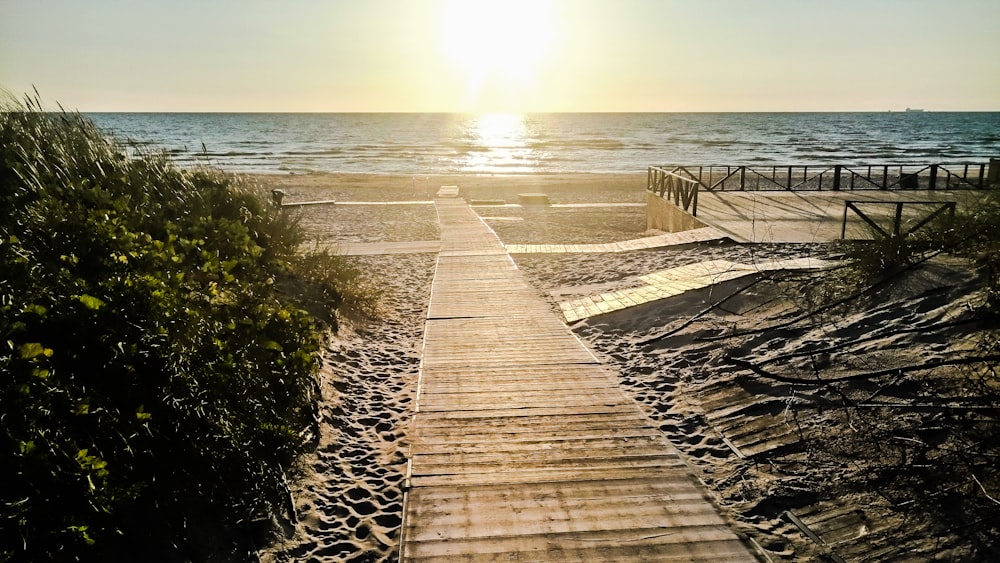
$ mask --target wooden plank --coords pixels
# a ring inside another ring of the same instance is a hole
[[[411,487],[439,486],[494,485],[492,486],[511,488],[525,484],[544,483],[575,483],[579,481],[614,481],[632,479],[644,479],[653,476],[666,477],[677,472],[686,473],[690,471],[684,463],[670,465],[652,464],[634,467],[625,467],[612,464],[593,467],[579,467],[559,469],[551,468],[523,468],[519,470],[452,474],[426,474],[415,473],[411,478]],[[505,506],[492,507],[496,511],[510,510]],[[632,505],[631,501],[622,503]],[[636,526],[642,522],[635,522]]]
[[[539,534],[549,534],[629,529],[628,525],[637,518],[646,518],[665,528],[696,527],[719,525],[723,522],[713,508],[701,499],[678,501],[668,495],[632,496],[633,500],[643,500],[627,507],[610,499],[595,498],[571,499],[555,495],[518,501],[503,499],[513,510],[509,512],[494,512],[487,510],[461,510],[469,506],[487,508],[479,503],[470,503],[461,498],[446,502],[435,503],[418,515],[430,525],[421,535],[412,536],[418,540],[434,540],[448,538],[430,530],[434,528],[460,531],[464,534],[456,537],[478,537],[464,533],[466,528],[481,536],[505,536],[519,530],[523,522],[536,522],[533,532]]]
[[[818,269],[831,266],[833,262],[816,259],[794,259],[792,260],[763,260],[754,264],[739,264],[724,260],[712,260],[673,268],[640,276],[635,279],[647,284],[602,294],[593,295],[561,303],[560,307],[567,322],[620,310],[656,300],[672,297],[683,293],[766,271],[788,269]]]
[[[705,227],[677,233],[667,233],[660,235],[610,243],[565,245],[561,244],[513,244],[505,246],[509,254],[555,253],[616,253],[681,245],[714,240],[725,238],[725,234],[718,230],[710,227]]]
[[[418,493],[424,501],[435,503],[448,502],[458,498],[464,499],[468,502],[487,505],[498,504],[502,501],[514,504],[521,501],[549,497],[559,497],[573,499],[586,499],[647,498],[651,495],[669,497],[669,501],[681,501],[705,498],[704,489],[688,475],[676,473],[667,476],[619,480],[575,481],[572,487],[568,487],[563,483],[533,483],[514,488],[499,488],[488,484],[479,486],[447,486],[419,489]]]
[[[452,538],[419,542],[412,551],[404,554],[404,558],[411,561],[475,562],[486,561],[599,561],[603,562],[630,561],[686,562],[695,561],[754,561],[739,542],[715,526],[702,528],[688,528],[682,535],[677,531],[660,528],[613,530],[559,534],[530,534],[482,539],[474,538]]]
[[[612,437],[595,433],[591,436],[579,437],[561,442],[548,437],[540,430],[535,436],[536,440],[509,441],[499,445],[494,442],[447,440],[455,435],[434,436],[431,440],[427,434],[412,442],[411,456],[425,456],[471,455],[480,454],[507,456],[532,455],[542,452],[557,452],[561,455],[582,455],[588,452],[615,452],[628,451],[638,455],[646,455],[658,452],[669,451],[669,446],[657,437],[651,436]]]
[[[446,411],[430,413],[436,418],[453,420],[452,424],[463,424],[468,418],[481,418],[487,415],[499,417],[523,418],[557,415],[566,415],[566,409],[558,406],[540,406],[528,408],[520,406],[498,407],[476,411]],[[615,414],[635,412],[635,405],[625,402],[613,404],[592,404],[585,407],[574,407],[572,415],[577,416],[587,414]],[[421,413],[422,416],[429,413]]]
[[[662,436],[658,430],[650,426],[625,426],[623,427],[608,427],[597,429],[573,429],[565,427],[550,432],[536,432],[520,430],[504,431],[488,429],[478,432],[475,427],[455,429],[451,431],[439,431],[429,432],[418,428],[413,432],[412,443],[426,446],[433,443],[444,444],[459,444],[478,443],[492,437],[493,441],[513,444],[520,442],[546,442],[552,444],[551,450],[569,440],[597,442],[603,440],[618,438],[618,443],[622,444],[631,441],[638,444],[649,441],[654,441]],[[661,442],[664,447],[668,444]]]
[[[633,409],[631,403],[623,401],[611,407],[576,409],[571,413],[567,414],[565,409],[558,408],[502,410],[495,409],[472,414],[466,413],[460,425],[472,424],[483,426],[491,425],[500,428],[536,429],[545,431],[548,424],[558,429],[567,425],[583,428],[593,425],[610,425],[614,426],[627,425],[641,426],[650,424],[649,419],[642,413]],[[457,423],[449,413],[431,413],[423,412],[418,415],[421,419],[420,424],[421,428],[430,430],[438,426],[448,429],[454,429]]]

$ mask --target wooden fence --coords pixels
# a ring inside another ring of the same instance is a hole
[[[956,209],[956,201],[891,201],[849,200],[844,201],[844,208],[840,238],[845,239],[848,217],[848,211],[852,211],[868,225],[876,235],[885,238],[897,238],[906,237],[947,212],[950,221],[954,221]],[[858,206],[892,206],[894,210],[891,229],[887,230]],[[905,205],[922,207],[933,206],[929,213],[905,231],[902,230],[903,209]]]
[[[669,201],[673,201],[674,205],[688,212],[693,216],[697,216],[697,200],[700,183],[696,181],[659,167],[649,167],[647,189],[656,193],[661,197]]]
[[[779,190],[795,191],[886,190],[928,190],[985,189],[1000,171],[1000,160],[991,160],[989,166],[985,163],[932,164],[928,165],[830,165],[734,166],[714,165],[708,166],[666,165],[649,167],[647,189],[656,193],[697,217],[698,190],[719,191]]]

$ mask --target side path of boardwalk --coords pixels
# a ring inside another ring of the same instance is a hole
[[[436,203],[441,229],[441,246],[427,318],[417,406],[410,433],[411,451],[400,556],[406,561],[757,561],[706,497],[707,493],[673,447],[619,388],[615,379],[575,337],[526,282],[491,229],[460,199],[437,199]]]

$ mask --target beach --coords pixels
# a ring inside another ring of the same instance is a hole
[[[0,430],[0,561],[156,559],[253,563],[520,561],[1000,561],[1000,58],[1000,2],[832,2],[481,0],[248,3],[235,13],[227,3],[3,1],[0,10],[0,258]]]
[[[966,559],[989,551],[990,524],[975,521],[976,510],[992,504],[978,492],[977,482],[991,488],[993,471],[960,470],[947,452],[965,445],[972,432],[951,427],[948,415],[910,407],[926,403],[927,387],[935,387],[953,398],[972,393],[970,373],[954,370],[906,371],[914,365],[941,362],[975,348],[976,307],[984,298],[968,262],[943,253],[900,274],[895,280],[854,296],[839,272],[765,272],[573,323],[570,328],[619,378],[621,387],[694,466],[715,502],[757,552],[772,560],[809,560],[834,555],[845,560]],[[344,318],[339,333],[330,335],[321,377],[323,426],[316,451],[304,457],[298,474],[290,477],[298,521],[285,523],[285,535],[260,554],[265,561],[296,561],[327,557],[351,561],[389,561],[397,559],[406,463],[406,431],[416,393],[424,321],[436,259],[435,253],[347,256],[383,294],[378,319]],[[441,185],[454,185],[505,244],[582,244],[628,240],[645,236],[645,174],[394,176],[341,174],[255,176],[264,194],[280,188],[285,204],[314,201],[342,202],[288,207],[308,231],[307,247],[336,249],[338,243],[432,241],[438,236],[433,196]],[[518,267],[559,316],[561,301],[637,286],[639,276],[713,259],[752,264],[773,258],[838,259],[844,246],[828,244],[744,244],[720,240],[634,252],[513,255]],[[512,206],[526,193],[545,193],[551,206]],[[959,508],[948,508],[957,494],[965,499]]]

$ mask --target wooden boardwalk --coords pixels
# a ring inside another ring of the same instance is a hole
[[[820,269],[830,267],[836,263],[812,258],[782,260],[762,260],[752,264],[740,264],[725,260],[711,260],[663,270],[638,277],[642,284],[637,286],[562,302],[560,306],[567,323],[671,297],[731,280],[775,270],[787,270]]]
[[[505,250],[510,254],[577,253],[611,253],[626,252],[697,243],[723,239],[726,235],[710,227],[675,233],[669,233],[611,243],[589,244],[516,244],[506,245]],[[410,241],[408,242],[378,242],[358,243],[346,242],[338,243],[331,247],[336,254],[346,256],[426,253],[436,253],[442,251],[441,241]]]
[[[511,254],[556,253],[607,253],[628,252],[717,240],[724,238],[728,236],[712,227],[705,227],[676,233],[666,233],[659,235],[634,239],[611,243],[583,244],[512,244],[506,245],[507,252]]]
[[[666,439],[622,392],[615,379],[565,326],[523,278],[495,235],[461,199],[440,199],[436,201],[441,228],[441,246],[426,324],[417,407],[409,436],[411,447],[400,557],[406,561],[757,561],[707,498],[705,489]]]

